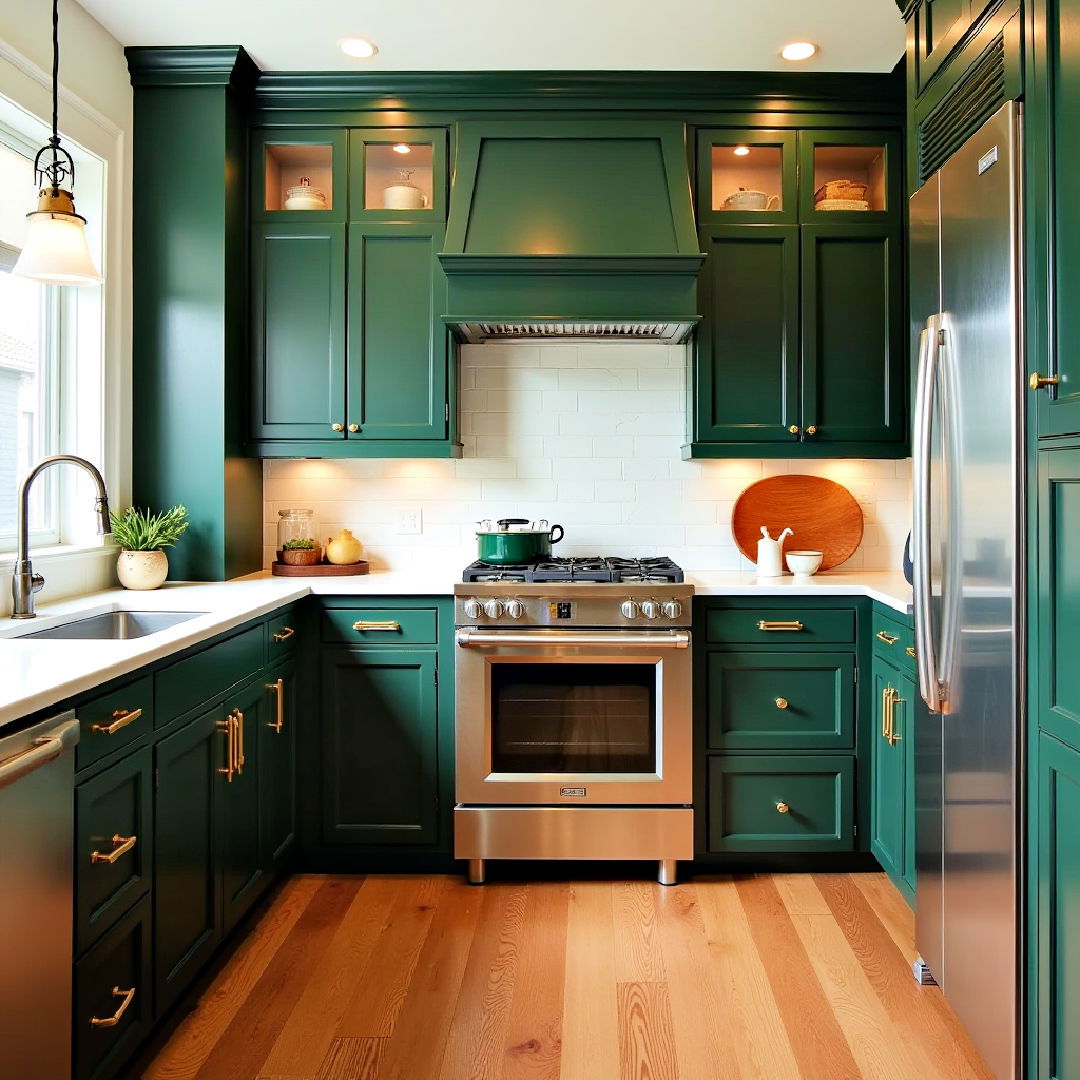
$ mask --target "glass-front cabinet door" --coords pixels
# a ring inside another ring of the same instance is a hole
[[[378,222],[442,222],[446,220],[447,154],[447,133],[445,129],[391,128],[363,128],[350,131],[350,220]]]
[[[797,220],[797,186],[796,133],[792,131],[768,130],[711,130],[699,131],[697,151],[697,218],[700,223],[735,224],[758,223],[791,223]]]
[[[901,194],[900,139],[898,133],[886,131],[815,130],[799,132],[800,209],[802,222],[866,222],[887,214],[898,215],[901,210]]]
[[[318,221],[344,222],[347,202],[347,173],[346,133],[339,129],[258,129],[252,132],[252,213],[255,221],[306,222],[309,226]]]

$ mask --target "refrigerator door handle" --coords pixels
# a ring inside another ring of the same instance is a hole
[[[932,580],[930,516],[931,483],[932,425],[940,344],[940,315],[936,314],[928,318],[926,326],[920,333],[913,438],[913,471],[914,475],[912,540],[914,623],[920,695],[929,708],[936,712],[940,707],[936,669],[931,611],[931,592]]]

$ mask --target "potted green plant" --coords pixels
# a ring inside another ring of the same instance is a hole
[[[322,556],[322,550],[313,538],[298,538],[286,541],[281,550],[281,562],[290,565],[315,565],[321,562]]]
[[[133,507],[110,515],[113,537],[122,549],[117,565],[118,578],[125,588],[136,590],[149,590],[158,588],[166,579],[168,572],[168,560],[164,548],[173,545],[188,528],[187,511],[183,505],[156,514]]]

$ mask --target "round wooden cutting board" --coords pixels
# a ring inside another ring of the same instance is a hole
[[[791,528],[794,533],[785,540],[784,551],[811,550],[824,552],[820,570],[828,570],[843,563],[853,555],[862,539],[864,527],[862,511],[853,495],[842,485],[826,478],[807,475],[785,474],[763,479],[748,486],[737,499],[732,512],[732,533],[737,546],[743,555],[755,563],[757,558],[757,542],[761,537],[761,526],[767,526],[774,540],[784,528]]]

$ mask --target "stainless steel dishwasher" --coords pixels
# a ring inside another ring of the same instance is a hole
[[[71,1074],[74,788],[74,747],[79,737],[79,724],[70,711],[16,731],[0,729],[0,1011],[0,1073],[15,1080],[66,1080]]]

